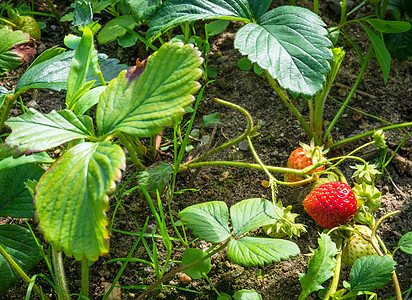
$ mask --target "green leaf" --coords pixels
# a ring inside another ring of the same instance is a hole
[[[94,50],[93,41],[93,35],[89,28],[85,27],[83,30],[83,34],[79,44],[76,49],[76,51],[71,61],[69,75],[67,81],[66,105],[69,110],[73,110],[75,104],[78,99],[76,97],[78,92],[82,87],[88,71],[91,58],[92,51]]]
[[[190,22],[203,19],[209,19],[216,18],[230,20],[235,20],[240,19],[244,21],[248,20],[252,18],[252,13],[247,0],[194,0],[190,1],[184,0],[168,0],[153,18],[149,21],[149,29],[147,32],[147,37],[152,38],[159,33],[165,31],[186,21]]]
[[[207,258],[200,263],[193,266],[185,270],[184,269],[184,273],[196,280],[202,278],[202,273],[208,274],[211,269],[211,262],[210,258]],[[189,248],[183,253],[182,258],[182,266],[185,266],[193,262],[202,258],[208,254],[204,253],[201,249]]]
[[[66,49],[55,46],[51,48],[46,50],[39,55],[30,65],[27,69],[26,72],[31,68],[38,64],[53,58],[54,57],[63,53],[67,50]]]
[[[62,156],[56,162],[41,178],[36,189],[35,204],[37,219],[40,228],[44,233],[45,239],[51,243],[57,250],[65,252],[67,256],[73,256],[78,260],[84,259],[95,260],[101,255],[109,251],[109,234],[106,227],[109,223],[105,214],[109,206],[107,192],[115,181],[120,180],[121,170],[125,168],[125,154],[119,145],[113,145],[108,142],[101,143],[82,143],[71,148]]]
[[[71,61],[74,55],[75,51],[68,51],[50,59],[37,64],[22,75],[15,89],[17,91],[23,92],[31,88],[46,88],[58,91],[63,90],[67,88],[67,83]],[[118,76],[121,71],[127,68],[127,66],[123,64],[118,64],[118,59],[108,59],[106,54],[98,54],[98,61],[105,80],[108,81]],[[94,72],[89,70],[86,81],[94,80],[98,79]]]
[[[71,140],[85,138],[89,136],[94,136],[92,119],[87,116],[77,116],[72,112],[68,110],[63,110],[58,112],[53,111],[46,115],[44,115],[34,109],[30,108],[26,113],[20,116],[9,119],[6,123],[13,131],[6,139],[6,143],[14,147],[18,148],[18,150],[27,154],[34,152],[38,152],[53,148]]]
[[[101,86],[92,89],[86,92],[76,103],[75,108],[74,106],[74,111],[76,115],[81,115],[85,113],[90,108],[98,103],[100,95],[106,88],[106,86]]]
[[[262,296],[253,290],[249,290],[244,289],[237,291],[233,294],[233,299],[238,300],[261,300],[262,298]],[[257,0],[256,2],[258,2]]]
[[[166,126],[172,125],[174,121],[184,113],[184,108],[194,101],[193,94],[199,89],[200,85],[196,80],[200,78],[202,72],[199,68],[202,62],[198,52],[190,45],[184,45],[179,43],[165,44],[146,61],[126,71],[121,72],[118,78],[110,82],[106,89],[101,95],[97,108],[97,130],[100,135],[109,135],[115,132],[120,131],[138,137],[148,137],[159,132]]]
[[[217,21],[213,21],[207,24],[207,30],[208,36],[213,36],[222,33],[227,26],[229,25],[229,21],[227,20],[215,20]]]
[[[249,199],[243,200],[234,205],[230,209],[231,219],[233,227],[234,235],[236,237],[240,235],[262,226],[275,223],[279,218],[274,209],[272,202],[268,200],[260,198],[255,198],[253,199]],[[277,211],[281,216],[282,212]]]
[[[232,300],[232,298],[229,294],[222,292],[221,291],[219,295],[217,295],[217,299],[215,300]]]
[[[264,14],[265,14],[269,7],[272,2],[272,0],[258,0],[260,1],[253,0],[249,0],[249,3],[253,12],[254,19],[257,20]]]
[[[334,273],[333,269],[334,269],[336,265],[336,261],[334,258],[337,253],[337,249],[335,244],[328,235],[322,233],[318,241],[319,245],[310,259],[308,263],[308,270],[306,274],[299,274],[299,280],[301,284],[302,288],[302,292],[299,296],[299,300],[306,299],[312,292],[325,288],[321,285],[331,277],[332,277]]]
[[[125,1],[129,6],[133,16],[134,20],[138,22],[143,22],[149,20],[156,12],[160,6],[161,6],[162,2],[161,0],[125,0]]]
[[[386,47],[382,39],[371,30],[367,27],[365,25],[361,24],[364,29],[366,32],[371,42],[377,59],[382,71],[385,84],[387,81],[389,76],[390,70],[391,57],[389,52]]]
[[[234,239],[230,241],[227,250],[228,257],[233,262],[248,267],[249,265],[256,266],[261,266],[266,263],[277,262],[288,259],[292,256],[299,255],[300,251],[297,245],[291,241],[280,239],[253,237],[246,236],[237,240]]]
[[[132,15],[122,15],[111,20],[100,30],[97,36],[97,39],[100,44],[104,44],[106,43],[115,41],[119,37],[125,35],[127,31],[123,26],[133,29],[137,24],[134,20]]]
[[[75,4],[75,8],[73,13],[73,20],[72,25],[74,26],[78,26],[81,28],[85,27],[89,24],[93,23],[93,15],[91,3],[87,1],[77,1],[73,4]]]
[[[386,256],[379,256],[365,256],[360,258],[356,260],[352,268],[350,276],[350,280],[351,288],[352,292],[363,291],[369,291],[383,287],[390,282],[396,263],[394,260]]]
[[[249,71],[252,67],[253,63],[246,57],[241,57],[243,58],[239,59],[237,64],[239,69],[245,71]]]
[[[334,59],[330,50],[332,43],[326,36],[327,32],[320,17],[307,9],[295,6],[280,6],[266,13],[255,23],[248,23],[237,32],[234,45],[242,54],[247,55],[250,61],[255,62],[277,80],[282,88],[290,90],[293,94],[301,94],[307,98],[311,97],[322,90],[326,74],[330,72],[329,60]]]
[[[398,245],[403,252],[410,254],[412,254],[412,232],[409,232],[403,236],[402,237],[399,242]]]
[[[408,31],[403,33],[385,35],[385,42],[386,46],[390,53],[393,59],[403,60],[407,60],[412,54],[412,29]],[[412,20],[409,22],[412,23]]]
[[[0,86],[0,107],[2,106],[6,97],[6,95],[10,92],[7,89],[2,86]]]
[[[399,21],[390,21],[378,19],[366,19],[365,21],[370,24],[373,28],[380,32],[385,33],[400,33],[405,32],[411,29],[411,25],[409,22]]]
[[[0,74],[16,68],[23,63],[23,59],[18,54],[13,51],[13,47],[18,44],[24,43],[29,41],[29,39],[23,32],[19,31],[12,31],[4,29],[0,29]]]
[[[50,59],[37,64],[29,69],[20,79],[16,87],[16,92],[23,88],[26,90],[29,88],[47,88],[59,91],[67,88],[67,81],[70,65],[71,60],[74,54],[74,51],[67,51]]]
[[[34,215],[33,202],[33,198],[25,184],[29,180],[38,180],[44,172],[43,168],[33,163],[22,163],[14,162],[25,160],[24,157],[14,159],[10,157],[4,160],[0,161],[0,216],[4,217],[8,216],[16,218],[32,218]]]
[[[202,117],[203,121],[203,127],[204,127],[211,124],[215,124],[219,123],[220,119],[220,114],[217,112],[207,115],[205,115]]]
[[[178,215],[181,220],[185,224],[200,238],[208,242],[217,243],[221,242],[231,237],[230,231],[228,226],[229,218],[228,208],[224,202],[218,201],[214,201],[208,202],[190,206],[182,210]]]
[[[118,43],[120,46],[125,48],[130,47],[135,45],[138,39],[139,38],[135,35],[130,33],[131,32],[126,32],[126,34],[124,36],[120,37],[117,39]]]
[[[0,160],[0,170],[17,167],[18,166],[29,163],[53,163],[54,161],[48,154],[44,152],[39,152],[41,153],[34,153],[28,156],[24,156],[17,158],[9,157],[5,159]]]
[[[27,274],[41,259],[41,254],[29,230],[19,226],[9,224],[7,225],[0,225],[0,245]],[[0,294],[6,291],[16,283],[20,278],[18,274],[15,272],[1,254],[0,257]]]

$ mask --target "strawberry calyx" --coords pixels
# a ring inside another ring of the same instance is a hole
[[[382,174],[378,169],[377,171],[377,166],[374,164],[364,163],[366,164],[355,164],[355,166],[351,166],[349,167],[356,170],[352,176],[353,179],[354,177],[356,181],[359,185],[360,184],[364,182],[368,184],[373,184],[375,180],[376,175]]]
[[[290,238],[295,237],[300,237],[300,234],[306,232],[305,226],[303,224],[295,223],[295,219],[299,215],[291,212],[292,206],[290,205],[285,208],[281,206],[279,207],[282,211],[281,219],[280,217],[275,223],[263,226],[262,228],[267,235],[274,238],[281,238],[287,236]]]

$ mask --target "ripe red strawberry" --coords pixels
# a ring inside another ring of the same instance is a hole
[[[337,181],[322,184],[310,192],[304,200],[303,204],[306,211],[316,222],[320,226],[326,229],[330,229],[347,223],[351,220],[357,211],[357,200],[351,188],[345,183]]]
[[[312,165],[317,163],[320,161],[326,159],[323,155],[322,147],[316,147],[313,145],[308,145],[301,143],[301,147],[298,148],[293,151],[290,156],[287,163],[287,167],[294,169],[301,170]],[[285,173],[284,177],[285,181],[290,182],[295,182],[303,180],[304,178],[295,174]],[[317,173],[323,171],[325,168],[325,166],[322,166],[317,169],[307,173],[308,175],[314,172]],[[297,183],[299,184],[292,185],[296,187],[304,185],[306,183]]]
[[[345,265],[352,266],[355,261],[359,258],[364,256],[373,255],[379,255],[373,247],[371,243],[367,241],[363,238],[356,232],[351,232],[351,234],[345,245],[343,249],[342,257],[342,261]],[[362,225],[358,225],[354,227],[358,232],[370,238],[372,233],[371,229],[366,226]]]

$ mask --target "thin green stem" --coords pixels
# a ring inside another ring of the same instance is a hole
[[[325,84],[321,94],[315,96],[314,112],[314,116],[312,120],[310,118],[311,124],[311,126],[313,129],[315,144],[316,146],[320,146],[323,144],[322,139],[323,114],[324,108],[324,104],[331,88],[333,80],[329,78],[329,76],[328,75],[326,84]],[[312,122],[313,119],[313,123]]]
[[[4,249],[0,244],[0,253],[16,273],[28,284],[29,284],[31,280],[27,275],[13,259]],[[39,287],[35,284],[33,286],[34,291],[39,295],[39,297],[42,299],[50,300],[48,296],[43,293]]]
[[[19,94],[14,94],[16,95],[6,95],[3,103],[0,107],[0,129],[2,129],[6,120],[7,120],[9,114],[13,106],[16,101]]]
[[[313,12],[318,15],[319,15],[319,0],[313,0]]]
[[[374,240],[373,237],[376,236],[376,231],[379,227],[382,222],[387,218],[396,214],[401,213],[401,211],[397,210],[382,217],[377,221],[372,231],[371,238],[369,241],[380,256],[382,256],[385,254],[380,251],[379,247],[380,246],[376,244],[375,238]],[[402,294],[397,276],[395,271],[393,271],[393,273],[392,277],[395,288],[397,300],[402,300]]]
[[[65,32],[68,32],[68,28],[66,24],[67,23],[63,23],[59,20],[61,19],[61,15],[54,6],[51,0],[45,0],[46,3],[55,17],[59,25],[63,28]]]
[[[99,71],[97,75],[98,75],[99,80],[101,84],[101,86],[106,86],[106,82],[100,69],[100,65],[98,68],[99,68]]]
[[[261,168],[266,174],[269,178],[270,180],[276,183],[280,183],[269,171],[263,163],[255,150],[250,137],[248,135],[247,139],[249,147],[255,159],[258,163]]]
[[[341,27],[344,23],[345,24],[347,16],[346,11],[346,6],[347,2],[346,0],[342,0],[342,2],[340,4],[341,8],[341,12],[340,25]]]
[[[315,107],[314,100],[312,97],[309,101],[308,99],[309,118],[309,121],[312,133],[313,132],[315,131]]]
[[[207,275],[207,274],[203,272],[202,275],[202,276],[209,284],[214,291],[215,291],[218,296],[218,298],[221,296],[217,289],[215,287],[210,279]]]
[[[376,129],[375,129],[368,132],[358,135],[354,137],[348,138],[334,143],[328,146],[330,147],[327,148],[334,148],[340,146],[344,144],[358,140],[372,135],[376,132]],[[397,124],[380,128],[377,129],[381,130],[386,131],[390,130],[395,129],[412,126],[412,122],[406,122],[408,123]]]
[[[13,26],[11,27],[16,27],[16,24],[8,20],[1,17],[0,16],[0,21],[1,21],[7,24],[8,25]]]
[[[211,257],[225,248],[230,241],[231,239],[229,238],[220,246],[218,248],[199,259],[187,265],[183,266],[182,266],[171,271],[166,274],[161,278],[157,280],[147,289],[137,298],[137,300],[141,300],[148,296],[153,289],[155,289],[158,285],[162,283],[168,279],[172,276],[179,272],[181,272],[194,266]]]
[[[269,181],[271,189],[272,199],[274,211],[281,220],[287,223],[292,223],[277,212],[279,211],[277,210],[276,207],[277,200],[276,197],[277,188],[276,183],[281,183],[280,181],[276,180],[276,179],[268,170],[260,159],[252,144],[250,137],[248,135],[247,139],[249,146],[250,149],[255,159],[259,164],[261,167],[265,172],[269,178]]]
[[[58,251],[52,246],[52,261],[54,269],[54,273],[56,277],[57,286],[57,290],[59,298],[59,300],[69,300],[70,298],[66,282],[63,263],[62,253]]]
[[[89,296],[89,260],[85,258],[80,262],[82,263],[81,276],[81,295],[88,298]]]
[[[247,163],[231,161],[204,161],[206,162],[189,163],[182,165],[180,170],[178,171],[181,172],[186,171],[187,168],[197,168],[205,166],[218,166],[239,167],[243,167],[262,170],[262,167],[258,164]],[[295,169],[279,167],[269,166],[264,166],[270,171],[275,172],[290,173],[295,174],[300,176],[304,176],[305,175],[303,171]]]
[[[252,118],[248,112],[246,110],[239,106],[235,104],[219,99],[215,98],[214,100],[219,103],[222,104],[229,106],[238,110],[244,114],[247,119],[248,123],[247,128],[243,134],[236,138],[222,145],[211,150],[205,154],[193,159],[193,162],[196,162],[208,156],[210,156],[216,153],[233,145],[237,144],[245,139],[249,135],[252,130],[253,122]]]
[[[343,244],[341,238],[339,238],[336,244],[337,244],[338,252],[335,258],[337,263],[334,269],[334,274],[330,288],[327,294],[324,299],[324,300],[328,300],[331,296],[333,294],[337,291],[339,280],[341,268],[342,256],[342,248]]]
[[[120,141],[127,150],[135,166],[141,171],[145,169],[145,167],[137,156],[132,146],[129,142],[127,138],[120,132],[118,132],[117,135]]]
[[[213,81],[208,81],[202,88],[197,96],[192,115],[187,127],[185,136],[178,151],[178,145],[177,136],[181,137],[180,125],[175,122],[174,131],[174,145],[174,170],[171,187],[169,190],[168,199],[168,208],[171,221],[173,227],[176,233],[184,246],[188,249],[188,241],[184,230],[184,226],[182,226],[183,234],[183,238],[174,221],[171,205],[172,200],[175,189],[177,174],[179,172],[184,153],[185,153],[185,148],[188,143],[189,138],[194,122],[199,104],[203,96],[204,91],[207,85]]]
[[[353,85],[352,89],[338,112],[328,127],[323,137],[324,144],[327,140],[330,133],[343,113],[351,99],[355,93],[357,88],[361,81],[365,70],[368,64],[370,57],[372,56],[373,50],[372,46],[370,46],[367,53],[365,58],[363,61],[360,72],[359,73],[354,85]]]
[[[313,135],[312,131],[308,123],[305,121],[300,113],[293,104],[288,97],[278,85],[276,82],[266,70],[266,74],[270,84],[275,91],[280,97],[285,104],[296,118],[299,122],[301,126],[304,130],[309,138],[310,139],[312,139]]]

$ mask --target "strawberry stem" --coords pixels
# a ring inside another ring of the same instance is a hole
[[[336,243],[338,250],[337,254],[335,258],[337,263],[334,269],[334,274],[332,282],[329,290],[324,299],[324,300],[328,300],[337,290],[337,288],[339,281],[341,266],[341,262],[343,246],[342,238],[339,238]],[[330,233],[329,231],[328,234]]]

